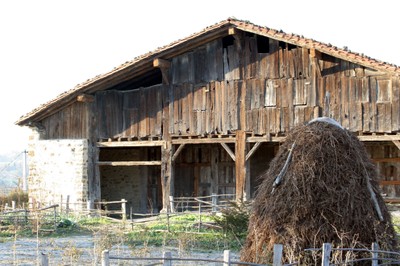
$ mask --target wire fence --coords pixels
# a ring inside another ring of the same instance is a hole
[[[371,249],[349,248],[332,248],[332,243],[324,243],[322,248],[312,248],[304,250],[307,252],[316,252],[323,253],[319,256],[322,257],[321,261],[313,264],[316,265],[326,266],[339,265],[355,265],[361,262],[366,263],[370,263],[371,266],[386,265],[400,265],[400,253],[391,251],[380,250],[377,243],[372,243]],[[229,249],[224,251],[222,260],[191,258],[184,258],[172,257],[170,252],[164,252],[162,257],[124,257],[110,256],[109,251],[105,249],[102,253],[102,266],[109,266],[111,260],[126,261],[132,261],[136,262],[143,261],[151,261],[151,264],[141,264],[146,266],[155,265],[171,266],[174,265],[182,265],[181,262],[192,262],[215,263],[219,263],[225,266],[236,265],[252,265],[256,266],[267,265],[279,266],[300,265],[296,262],[285,264],[282,263],[283,252],[284,246],[281,244],[275,244],[273,250],[273,258],[271,262],[262,264],[239,261],[232,260]],[[331,255],[335,251],[339,251],[348,253],[350,254],[342,254],[346,259],[339,262]],[[359,252],[363,254],[369,253],[370,256],[354,259],[354,254]]]

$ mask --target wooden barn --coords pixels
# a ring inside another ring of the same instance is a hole
[[[20,118],[15,124],[32,128],[29,152],[30,171],[29,180],[29,195],[40,202],[58,202],[59,198],[69,196],[74,202],[93,202],[103,199],[108,201],[126,199],[135,212],[159,211],[168,207],[170,196],[197,196],[234,193],[237,199],[251,199],[259,182],[256,176],[265,171],[291,127],[324,115],[333,118],[356,135],[364,142],[372,158],[379,166],[382,188],[388,199],[400,198],[400,68],[351,51],[306,38],[235,19],[229,18],[190,36],[133,59],[107,73],[86,81]]]

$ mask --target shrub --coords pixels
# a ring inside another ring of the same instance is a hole
[[[4,196],[0,196],[0,206],[4,206],[6,203],[10,206],[11,206],[13,200],[14,201],[16,202],[16,206],[22,206],[24,203],[27,204],[29,200],[28,195],[28,193],[23,191],[22,190],[17,188],[17,189],[12,190],[9,194]]]
[[[214,220],[216,224],[222,227],[226,236],[233,236],[239,239],[243,239],[247,234],[249,219],[250,208],[249,207],[250,204],[246,202],[230,202],[230,208],[223,209],[220,216],[214,216]]]

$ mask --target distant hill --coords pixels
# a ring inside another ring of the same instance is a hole
[[[19,183],[21,182],[23,169],[23,150],[18,152],[10,152],[2,154],[0,152],[0,189],[10,188],[14,187],[18,187]]]

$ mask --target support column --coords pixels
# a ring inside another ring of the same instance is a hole
[[[246,132],[241,130],[236,131],[235,155],[235,161],[236,183],[236,201],[247,200],[248,195],[245,193],[246,183],[250,182],[247,172],[246,153]]]
[[[167,212],[170,208],[170,201],[169,197],[174,195],[174,173],[173,168],[172,157],[173,151],[171,141],[166,141],[164,146],[162,146],[162,151],[161,158],[162,156],[161,175],[162,194],[163,206],[161,212]]]

